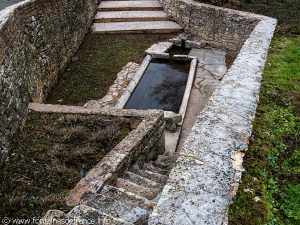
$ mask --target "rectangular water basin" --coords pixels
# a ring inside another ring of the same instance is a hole
[[[172,111],[176,113],[184,114],[191,88],[194,78],[197,60],[193,58],[188,58],[188,56],[176,60],[170,59],[165,54],[160,57],[155,56],[155,58],[148,55],[141,66],[135,77],[129,85],[126,91],[119,101],[117,106],[121,108],[132,109],[160,109],[166,111]]]
[[[165,111],[172,111],[178,113],[180,109],[181,103],[184,95],[186,84],[188,79],[188,75],[190,66],[190,62],[184,61],[173,61],[158,59],[152,59],[142,78],[129,99],[125,107],[125,108],[130,109],[161,109]]]

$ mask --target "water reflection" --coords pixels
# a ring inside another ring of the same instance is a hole
[[[150,64],[141,80],[134,91],[128,102],[125,108],[130,109],[161,109],[167,111],[179,112],[180,107],[184,93],[188,77],[189,68],[190,62],[159,61],[153,60]]]

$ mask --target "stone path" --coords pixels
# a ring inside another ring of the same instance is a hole
[[[180,32],[182,29],[176,22],[170,21],[166,13],[162,9],[160,3],[156,0],[150,0],[144,1],[137,0],[133,1],[102,1],[98,7],[93,26],[93,33],[173,33]]]
[[[194,84],[192,88],[186,113],[182,127],[181,136],[178,147],[178,149],[181,149],[196,120],[197,117],[207,104],[211,96],[220,83],[220,81],[223,77],[227,71],[226,63],[225,60],[226,52],[214,49],[199,49],[193,48],[188,55],[198,57],[198,65],[195,79]]]

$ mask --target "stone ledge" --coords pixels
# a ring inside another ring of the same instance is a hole
[[[100,191],[104,185],[114,181],[119,175],[141,155],[148,155],[155,147],[159,154],[164,151],[164,142],[161,141],[165,139],[163,133],[164,131],[163,112],[158,110],[151,110],[147,111],[143,110],[130,110],[110,109],[98,110],[81,107],[57,105],[48,105],[32,103],[28,108],[33,111],[48,113],[75,114],[102,115],[106,115],[128,117],[136,117],[141,118],[139,124],[137,124],[135,129],[133,130],[118,144],[95,166],[87,173],[87,175],[78,182],[74,189],[71,190],[66,200],[67,205],[72,206],[78,205],[83,194],[87,192],[91,192],[96,193]]]
[[[255,116],[261,78],[269,46],[276,24],[276,20],[261,16],[263,20],[258,23],[246,41],[234,63],[225,75],[220,85],[215,91],[206,107],[197,118],[196,122],[181,151],[164,189],[161,198],[149,219],[149,224],[153,225],[157,224],[164,225],[179,224],[186,225],[195,224],[199,225],[212,224],[220,225],[224,223],[228,207],[236,193],[243,169],[242,164],[244,153],[247,149],[249,140],[252,130],[252,123]]]

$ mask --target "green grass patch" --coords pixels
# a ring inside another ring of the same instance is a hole
[[[129,62],[135,62],[140,63],[143,59],[145,55],[145,50],[155,43],[172,37],[171,35],[153,34],[112,34],[102,35],[88,34],[85,39],[76,55],[73,58],[73,60],[66,69],[64,73],[60,75],[59,81],[48,98],[46,102],[53,104],[78,105],[82,105],[91,100],[96,100],[102,98],[106,93],[110,85],[112,85],[118,72]]]
[[[30,113],[26,120],[26,122],[19,135],[15,138],[12,150],[4,165],[0,170],[0,215],[6,216],[12,218],[39,218],[45,214],[49,209],[70,210],[65,204],[65,197],[69,190],[73,188],[78,181],[94,166],[117,144],[131,131],[129,119],[95,115],[78,115],[58,114]]]
[[[229,224],[257,225],[261,224],[272,225],[289,224],[293,225],[300,224],[300,146],[299,142],[300,138],[300,48],[300,37],[288,38],[278,37],[273,40],[270,50],[263,78],[259,104],[256,116],[252,138],[244,160],[245,171],[234,204],[230,206],[229,215]]]

